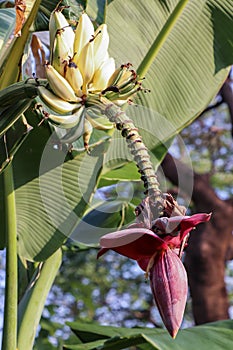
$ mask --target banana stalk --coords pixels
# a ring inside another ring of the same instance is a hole
[[[44,263],[40,264],[32,279],[31,283],[24,295],[19,304],[18,329],[18,350],[31,350],[33,347],[34,339],[36,334],[36,330],[39,323],[46,299],[49,291],[53,283],[60,266],[62,257],[61,251],[59,248],[52,256],[47,259]]]
[[[109,121],[107,117],[102,114],[100,110],[92,107],[90,108],[88,108],[86,112],[86,119],[90,122],[93,127],[94,128],[100,130],[109,130],[113,128],[114,126],[114,124]]]

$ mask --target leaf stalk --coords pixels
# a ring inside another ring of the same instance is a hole
[[[3,174],[4,179],[5,201],[6,222],[7,226],[6,239],[6,266],[5,289],[4,319],[4,323],[2,343],[2,350],[11,350],[16,349],[17,339],[17,301],[18,289],[17,254],[17,236],[16,211],[14,185],[12,165],[10,164],[6,169]]]

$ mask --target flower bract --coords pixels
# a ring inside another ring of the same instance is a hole
[[[209,221],[211,214],[202,213],[189,216],[184,216],[162,217],[151,221],[151,228],[143,227],[143,222],[138,222],[121,231],[113,232],[102,236],[100,242],[101,248],[98,254],[98,258],[110,249],[120,254],[137,261],[138,265],[146,272],[146,276],[150,277],[150,283],[153,295],[163,321],[171,336],[175,337],[180,327],[182,321],[187,295],[188,285],[186,272],[179,256],[180,249],[184,240],[192,229],[199,223]]]

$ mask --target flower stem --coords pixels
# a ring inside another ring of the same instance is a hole
[[[4,324],[2,346],[2,350],[9,350],[16,349],[17,345],[17,287],[18,289],[17,282],[17,247],[16,224],[16,212],[15,201],[14,186],[12,166],[11,163],[6,169],[3,174],[4,178],[5,200],[7,232],[6,236],[6,261],[5,294],[4,317]]]
[[[158,53],[161,48],[172,30],[177,22],[177,20],[180,16],[183,11],[189,0],[180,0],[163,27],[151,46],[146,55],[137,69],[137,74],[142,77],[145,76],[150,67]]]
[[[145,194],[149,196],[155,202],[160,206],[160,209],[162,209],[163,197],[161,190],[159,188],[159,183],[152,164],[150,158],[147,148],[143,142],[142,138],[139,134],[138,130],[135,126],[132,120],[128,118],[126,114],[122,109],[106,99],[102,98],[101,101],[104,102],[105,107],[103,112],[108,118],[112,122],[116,124],[116,128],[121,131],[122,136],[125,137],[130,151],[139,169],[139,173],[141,174],[141,178],[144,183],[145,190]]]

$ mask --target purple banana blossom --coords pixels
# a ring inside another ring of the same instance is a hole
[[[182,254],[183,247],[188,234],[198,223],[209,221],[211,214],[202,213],[189,216],[184,215],[169,217],[164,216],[152,221],[147,209],[146,216],[144,212],[143,221],[138,217],[136,223],[131,225],[126,229],[110,233],[103,236],[100,241],[101,248],[98,254],[98,258],[110,249],[122,255],[130,258],[136,260],[140,267],[146,272],[146,277],[150,277],[150,283],[154,298],[165,326],[172,337],[175,338],[181,324],[186,303],[188,287],[187,276],[185,269],[180,258]]]

